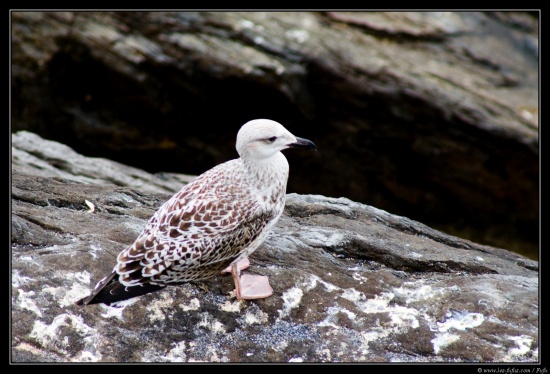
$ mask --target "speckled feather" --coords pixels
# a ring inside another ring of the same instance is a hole
[[[147,282],[154,284],[165,285],[209,278],[219,273],[235,260],[248,255],[265,239],[272,224],[276,222],[284,208],[286,183],[288,174],[284,169],[279,171],[280,177],[273,179],[277,181],[267,193],[261,193],[253,187],[256,176],[250,175],[240,158],[217,166],[194,180],[160,207],[132,246],[119,254],[115,270],[120,276],[119,281],[127,287]]]
[[[313,143],[305,139],[297,138],[276,122],[268,120],[255,120],[247,123],[239,130],[236,147],[240,158],[223,163],[204,173],[185,186],[158,209],[134,243],[118,255],[116,264],[111,274],[100,281],[88,297],[78,300],[76,304],[110,303],[138,296],[155,291],[169,285],[210,278],[229,266],[250,255],[263,242],[282,213],[284,208],[289,167],[286,159],[280,151],[289,147],[316,148]]]

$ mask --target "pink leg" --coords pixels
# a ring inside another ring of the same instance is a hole
[[[236,296],[238,300],[247,299],[257,299],[269,297],[273,294],[273,290],[269,283],[268,277],[256,275],[240,274],[239,261],[231,266],[231,272],[234,280],[236,291]]]
[[[237,262],[238,270],[240,271],[245,269],[249,267],[250,263],[248,257],[244,257],[246,258],[240,260]],[[232,265],[229,266],[223,270],[222,269],[222,274],[225,273],[231,273],[232,271]]]

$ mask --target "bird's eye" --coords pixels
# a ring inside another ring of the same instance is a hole
[[[267,143],[272,143],[278,138],[275,136],[272,137],[268,138],[265,140]]]

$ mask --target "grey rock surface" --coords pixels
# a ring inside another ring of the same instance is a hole
[[[343,198],[289,194],[285,212],[266,242],[251,257],[252,266],[245,271],[269,276],[275,295],[258,301],[237,301],[231,293],[234,285],[229,275],[220,275],[206,282],[173,287],[138,298],[123,308],[111,308],[100,305],[77,307],[74,302],[88,293],[112,268],[118,252],[133,241],[155,210],[172,193],[160,192],[157,178],[117,163],[76,155],[71,150],[26,132],[14,135],[12,181],[11,361],[19,362],[403,362],[537,362],[539,358],[539,302],[538,263],[503,249],[485,246],[439,232],[412,220]],[[47,149],[63,149],[68,156],[58,171],[59,164]],[[33,154],[36,159],[23,157],[31,148],[43,150]],[[87,170],[86,180],[70,171]],[[132,186],[138,174],[141,185]],[[112,184],[114,174],[118,185]]]
[[[294,173],[288,191],[338,197],[342,196],[396,213],[473,241],[503,247],[538,259],[539,209],[539,96],[538,12],[12,12],[11,85],[13,131],[27,130],[71,146],[81,154],[105,157],[152,172],[164,171],[197,174],[235,155],[232,142],[240,125],[254,118],[271,118],[321,145],[316,156],[291,155]]]
[[[166,173],[150,174],[140,169],[102,158],[91,158],[80,155],[69,147],[58,142],[46,140],[35,134],[27,131],[21,131],[12,135],[12,168],[22,172],[30,173],[37,176],[50,177],[58,177],[88,184],[130,186],[146,192],[159,193],[163,192],[167,193],[179,190],[182,184],[188,183],[193,177],[180,174]]]

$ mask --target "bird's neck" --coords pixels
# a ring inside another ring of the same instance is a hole
[[[246,171],[250,177],[249,179],[251,184],[255,186],[260,191],[266,193],[272,194],[280,193],[281,189],[283,191],[283,195],[286,194],[286,186],[289,173],[289,165],[285,156],[280,152],[279,152],[272,156],[261,160],[253,159],[243,159],[243,163]]]

